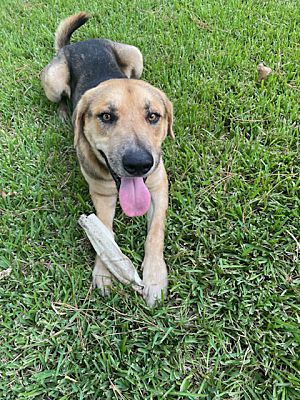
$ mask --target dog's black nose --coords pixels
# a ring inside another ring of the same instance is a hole
[[[122,159],[123,166],[126,171],[131,175],[136,176],[142,176],[150,170],[153,165],[153,158],[151,154],[147,150],[143,149],[136,149],[134,150],[130,150],[125,153]]]

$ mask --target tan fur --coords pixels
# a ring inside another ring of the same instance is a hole
[[[143,69],[143,57],[140,51],[134,46],[128,45],[110,41],[119,58],[121,64],[121,68],[127,77],[134,79],[139,79],[142,73]]]
[[[110,175],[104,167],[105,163],[98,150],[103,150],[114,170],[122,175],[121,156],[126,149],[131,147],[136,139],[146,148],[150,150],[155,161],[155,169],[149,173],[146,183],[150,191],[152,199],[152,207],[149,213],[149,223],[147,239],[145,245],[145,257],[143,263],[143,280],[146,284],[144,294],[145,299],[149,305],[153,305],[156,299],[161,296],[161,291],[165,292],[167,285],[167,271],[163,256],[164,230],[164,223],[168,201],[168,189],[166,173],[160,155],[162,142],[168,132],[174,138],[172,126],[173,118],[172,105],[164,93],[143,81],[123,79],[106,81],[83,95],[74,113],[75,135],[75,144],[78,154],[84,154],[85,160],[89,162],[88,167],[81,164],[82,171],[89,185],[91,195],[98,216],[112,231],[112,223],[114,216],[117,192],[115,184]],[[105,295],[111,282],[111,277],[97,256],[93,275],[94,285],[101,288]],[[107,109],[108,104],[114,104],[119,117],[118,124],[112,128],[101,124],[97,116]],[[160,123],[154,127],[145,120],[144,102],[149,102],[152,111],[160,113],[162,117]],[[91,171],[103,179],[96,179],[87,173],[87,168]]]
[[[83,12],[73,15],[72,15],[62,21],[61,22],[58,27],[55,34],[55,37],[54,46],[57,53],[63,46],[69,44],[70,37],[75,30],[77,29],[82,25],[90,18],[89,14],[85,12]]]
[[[41,82],[44,89],[46,95],[49,100],[53,102],[58,103],[61,99],[62,94],[63,94],[70,98],[71,92],[69,84],[70,76],[69,67],[68,69],[67,63],[63,55],[54,58],[51,63],[46,66],[43,70],[40,75]]]

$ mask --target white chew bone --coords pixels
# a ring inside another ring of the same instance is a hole
[[[132,263],[127,256],[124,255],[114,240],[113,235],[109,229],[105,226],[95,214],[92,214],[88,216],[82,214],[78,221],[80,225],[85,231],[91,243],[102,262],[108,270],[112,273],[114,277],[122,283],[131,285],[133,289],[142,294],[144,285]]]

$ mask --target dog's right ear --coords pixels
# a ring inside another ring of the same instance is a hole
[[[83,135],[85,118],[85,114],[87,110],[88,106],[88,100],[86,96],[83,96],[78,103],[74,111],[73,115],[74,135],[74,148],[75,146],[75,149],[79,142],[81,136]]]

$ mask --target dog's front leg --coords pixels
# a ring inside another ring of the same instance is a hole
[[[95,192],[91,192],[91,196],[95,207],[97,216],[106,226],[113,233],[113,221],[115,213],[116,199],[116,195],[108,196],[104,196],[100,194]],[[96,257],[93,273],[92,283],[94,288],[99,288],[103,296],[108,295],[110,291],[109,288],[112,283],[112,275],[103,264],[100,259],[98,255]]]
[[[142,265],[143,271],[143,281],[145,285],[143,295],[146,302],[149,306],[153,306],[156,300],[162,299],[162,296],[166,295],[168,282],[167,273],[167,268],[165,263],[163,254],[164,248],[164,234],[166,213],[168,204],[168,185],[166,173],[162,164],[161,166],[158,180],[149,179],[149,187],[151,194],[151,207],[148,216],[148,232],[145,244],[145,257]]]

